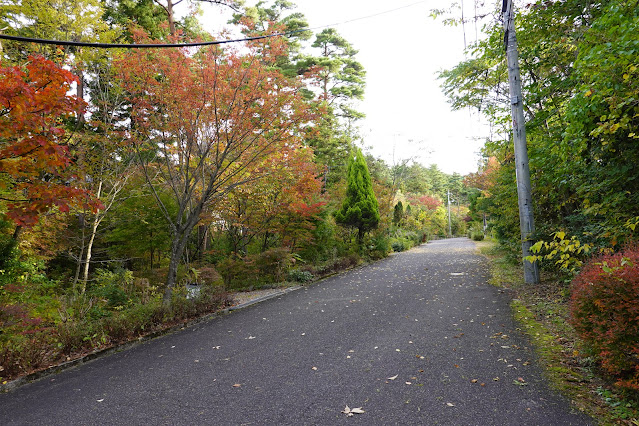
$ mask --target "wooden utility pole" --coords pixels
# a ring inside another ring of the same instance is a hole
[[[452,223],[451,218],[450,199],[450,190],[447,190],[447,199],[448,215],[449,233],[449,237],[452,237]]]
[[[539,283],[539,272],[537,263],[525,259],[531,255],[530,250],[532,243],[530,238],[534,231],[534,222],[531,189],[529,165],[526,141],[525,123],[521,90],[521,81],[518,60],[518,52],[514,21],[513,0],[503,0],[502,14],[505,33],[504,38],[506,50],[507,63],[510,91],[510,95],[513,129],[513,136],[519,209],[522,251],[525,283],[535,284]]]

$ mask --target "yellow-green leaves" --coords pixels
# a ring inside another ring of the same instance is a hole
[[[531,248],[531,252],[536,254],[525,258],[531,262],[542,260],[552,260],[556,266],[565,271],[574,272],[582,266],[583,262],[583,258],[589,254],[592,248],[591,244],[582,244],[574,235],[566,239],[566,233],[562,231],[558,231],[553,234],[554,240],[547,242],[542,240],[535,243]]]

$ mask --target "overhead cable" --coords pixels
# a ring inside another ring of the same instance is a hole
[[[106,43],[67,41],[44,39],[15,36],[0,34],[0,39],[41,44],[68,46],[91,47],[108,49],[119,48],[164,48],[187,47],[215,45],[257,40],[281,36],[291,35],[295,33],[309,30],[307,29],[250,37],[239,39],[208,41],[185,43],[166,43],[144,44],[120,44]]]
[[[164,48],[191,47],[226,44],[264,39],[282,36],[289,36],[301,32],[314,30],[351,23],[357,21],[371,18],[390,13],[426,2],[426,0],[423,0],[388,10],[373,14],[348,20],[333,24],[284,32],[270,34],[236,39],[182,43],[164,43],[142,44],[121,44],[73,41],[67,41],[35,38],[7,35],[0,33],[0,39],[22,42],[41,44],[66,46],[90,47],[107,49],[120,48]]]

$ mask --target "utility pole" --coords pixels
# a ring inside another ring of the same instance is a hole
[[[533,242],[529,239],[534,230],[534,222],[531,189],[529,165],[526,141],[525,123],[521,90],[521,80],[518,59],[518,51],[515,30],[513,0],[503,0],[502,14],[505,33],[504,38],[507,61],[513,129],[513,136],[519,209],[522,251],[525,283],[535,284],[539,283],[539,272],[537,263],[528,261],[526,257],[531,255],[530,250]]]
[[[448,215],[449,233],[449,237],[452,237],[452,225],[451,218],[450,199],[450,190],[447,190],[448,211]]]

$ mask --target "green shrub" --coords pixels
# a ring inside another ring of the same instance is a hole
[[[390,239],[390,243],[392,248],[394,252],[400,252],[408,250],[415,246],[420,244],[424,240],[425,234],[413,231],[409,231],[401,229],[397,229],[394,234],[394,237]]]
[[[471,239],[475,241],[480,241],[484,240],[485,237],[483,232],[473,231],[475,232],[471,232]]]
[[[111,271],[102,269],[97,269],[95,273],[95,282],[91,287],[90,295],[106,300],[106,307],[109,309],[120,309],[130,303],[129,296],[125,290],[133,288],[134,277],[131,271],[123,269],[119,269],[115,271]]]
[[[57,345],[60,351],[67,355],[85,348],[91,349],[94,342],[96,347],[103,339],[104,334],[101,329],[100,321],[92,321],[87,318],[80,320],[74,320],[65,322],[58,324],[56,331],[58,343]]]
[[[402,239],[398,240],[394,240],[392,241],[391,246],[394,252],[401,252],[406,250],[406,246],[404,240]]]
[[[223,278],[226,287],[228,290],[244,286],[250,280],[255,281],[257,274],[257,270],[253,264],[240,259],[228,257],[217,264],[217,269]]]
[[[616,379],[616,385],[622,389],[639,396],[639,247],[633,246],[613,255],[605,255],[588,262],[573,280],[571,306],[572,322],[577,332],[598,357],[604,370]]]
[[[294,269],[289,271],[288,276],[288,280],[301,283],[307,283],[313,281],[315,277],[310,271],[302,270],[298,269]]]
[[[293,258],[289,248],[284,247],[270,249],[255,256],[255,264],[258,269],[260,276],[260,278],[266,282],[279,282],[283,281],[293,263]]]
[[[376,233],[372,236],[370,250],[368,254],[370,258],[375,260],[380,259],[387,257],[389,252],[391,249],[391,241],[385,232]]]
[[[31,370],[45,366],[51,355],[51,348],[53,345],[53,337],[51,332],[41,333],[26,335],[13,335],[8,338],[1,341],[0,344],[0,377],[12,377],[27,373]]]

